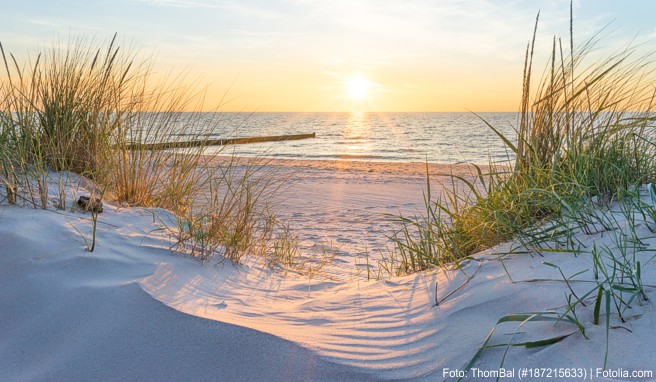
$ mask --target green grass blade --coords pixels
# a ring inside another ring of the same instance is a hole
[[[593,317],[593,321],[594,325],[598,325],[599,323],[599,318],[602,299],[602,297],[604,294],[604,289],[601,285],[598,288],[598,293],[595,302]]]

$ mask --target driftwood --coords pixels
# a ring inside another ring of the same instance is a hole
[[[148,143],[134,143],[126,145],[126,148],[130,150],[158,150],[195,147],[225,145],[270,142],[307,139],[310,138],[315,138],[315,133],[309,134],[284,135],[274,136],[249,137],[241,138],[231,138],[212,140],[178,141],[170,142]]]

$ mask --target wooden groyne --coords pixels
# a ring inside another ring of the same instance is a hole
[[[297,140],[315,138],[315,133],[309,134],[300,134],[288,135],[268,136],[220,139],[212,140],[176,141],[170,142],[148,143],[136,143],[128,144],[125,148],[132,150],[158,150],[184,148],[207,146],[212,146],[255,143]]]

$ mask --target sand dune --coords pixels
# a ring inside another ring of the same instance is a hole
[[[385,280],[367,280],[349,257],[356,258],[347,245],[339,248],[344,257],[325,273],[309,278],[291,273],[273,272],[255,258],[238,267],[230,263],[207,264],[170,252],[170,238],[158,229],[153,213],[166,218],[167,211],[107,206],[99,221],[97,251],[87,253],[80,233],[89,234],[89,214],[0,206],[0,375],[0,380],[288,380],[427,380],[446,380],[448,370],[463,368],[498,320],[508,313],[563,310],[567,288],[557,270],[542,263],[548,261],[559,265],[567,275],[585,271],[576,278],[592,280],[592,264],[589,256],[556,253],[512,255],[499,262],[499,254],[509,249],[510,243],[481,254],[461,268],[438,270]],[[333,235],[335,240],[366,241],[388,228],[378,224],[380,214],[397,209],[410,212],[421,203],[422,175],[307,167],[298,173],[294,197],[280,208],[301,227],[317,235]],[[552,346],[533,349],[510,348],[504,368],[583,368],[590,374],[603,365],[606,336],[604,325],[592,325],[592,308],[578,311],[589,339],[585,339],[573,324],[527,324],[514,339],[519,342],[575,333]],[[634,305],[625,323],[613,322],[608,369],[647,370],[654,367],[656,335],[652,301]],[[497,370],[505,348],[488,349],[476,366],[482,370]],[[650,296],[656,281],[649,253],[636,255],[643,259],[643,279]],[[610,234],[577,235],[585,245],[609,243]],[[504,342],[518,325],[511,323],[499,328],[494,342]],[[655,247],[656,239],[645,224],[637,228],[645,243]],[[590,285],[579,282],[573,288],[584,292]],[[621,377],[602,377],[594,380],[625,380]],[[437,307],[434,302],[455,291]],[[458,289],[472,274],[476,274],[466,286]]]

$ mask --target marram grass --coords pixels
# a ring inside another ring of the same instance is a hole
[[[489,348],[504,347],[499,367],[503,366],[511,347],[545,347],[564,340],[578,333],[585,339],[587,321],[580,318],[583,314],[592,314],[592,325],[599,325],[604,317],[606,344],[599,365],[606,369],[612,350],[610,339],[611,321],[617,319],[624,324],[626,316],[640,317],[639,307],[648,299],[642,281],[643,265],[654,260],[653,250],[647,249],[635,227],[654,225],[654,207],[643,203],[640,198],[641,185],[654,180],[656,173],[656,152],[654,144],[654,54],[638,55],[639,48],[630,46],[588,66],[584,66],[598,36],[583,45],[582,49],[574,50],[573,27],[570,23],[569,56],[564,55],[561,39],[555,39],[547,69],[535,92],[531,92],[531,80],[534,37],[527,50],[522,99],[515,142],[503,136],[489,124],[515,155],[510,171],[491,173],[479,178],[484,195],[471,183],[464,181],[475,197],[461,197],[452,192],[445,197],[451,204],[438,202],[426,203],[428,212],[443,211],[449,219],[424,218],[424,224],[414,226],[426,237],[425,231],[436,231],[440,235],[431,250],[434,265],[513,239],[519,243],[522,252],[553,252],[590,258],[593,280],[579,278],[590,273],[588,268],[568,276],[555,262],[543,262],[544,266],[557,269],[567,290],[565,309],[508,314],[500,318],[463,370],[469,370]],[[565,324],[565,332],[556,336],[528,342],[514,342],[515,335],[537,320]],[[493,344],[494,331],[511,321],[520,324],[499,343]],[[585,245],[575,236],[605,234],[609,238],[604,245]],[[398,246],[416,241],[417,234],[409,234],[407,228],[404,235],[395,237]],[[425,251],[411,253],[405,245],[406,256],[430,260]],[[572,287],[574,283],[591,286],[578,292]]]
[[[501,134],[499,130],[481,118],[482,123],[497,133],[514,157],[506,163],[491,163],[489,173],[478,168],[471,180],[452,176],[454,186],[435,198],[428,187],[425,200],[425,213],[414,217],[397,216],[398,230],[391,238],[396,248],[394,256],[400,264],[394,273],[412,272],[453,262],[512,239],[519,238],[555,217],[590,204],[607,205],[627,190],[656,178],[656,161],[654,97],[654,55],[650,52],[641,55],[641,46],[628,46],[610,54],[604,59],[590,58],[601,36],[596,36],[575,50],[572,34],[568,43],[554,37],[550,58],[541,80],[534,86],[533,63],[534,37],[527,47],[523,83],[523,92],[514,139]]]
[[[208,137],[218,132],[231,133],[218,114],[186,112],[205,110],[204,90],[184,74],[155,76],[152,59],[142,59],[129,47],[120,46],[116,36],[104,43],[82,38],[71,38],[21,63],[0,44],[4,72],[0,78],[0,181],[9,204],[24,204],[48,209],[48,176],[52,173],[60,177],[56,183],[59,187],[57,208],[66,209],[68,171],[93,179],[95,197],[112,198],[117,204],[168,208],[178,217],[167,228],[176,238],[176,246],[203,260],[211,259],[217,254],[238,263],[245,254],[265,255],[270,248],[276,248],[276,258],[288,258],[297,252],[284,227],[270,212],[269,206],[280,186],[257,160],[250,163],[223,162],[216,160],[221,151],[206,152]],[[139,147],[143,143],[175,141],[181,131],[200,143],[197,147],[172,150],[152,150]],[[103,217],[94,214],[91,241],[83,236],[89,250],[95,249],[97,220]]]

